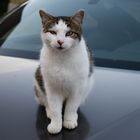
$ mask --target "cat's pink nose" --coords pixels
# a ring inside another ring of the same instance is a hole
[[[60,46],[64,43],[63,41],[59,40],[57,41]]]

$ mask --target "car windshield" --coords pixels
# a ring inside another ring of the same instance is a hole
[[[50,13],[57,16],[60,15],[66,16],[74,14],[74,12],[81,8],[84,9],[86,13],[83,26],[83,34],[89,47],[93,49],[93,53],[96,60],[107,60],[125,62],[136,63],[136,64],[140,63],[140,4],[140,0],[90,0],[84,1],[86,0],[80,0],[76,2],[73,0],[59,0],[59,2],[54,0],[48,1],[50,0],[45,0],[39,1],[31,0],[29,4],[25,8],[22,14],[22,18],[20,22],[13,31],[8,37],[6,41],[3,43],[2,48],[7,49],[26,51],[33,52],[39,52],[42,46],[40,34],[41,28],[41,21],[38,13],[39,9],[45,9]]]

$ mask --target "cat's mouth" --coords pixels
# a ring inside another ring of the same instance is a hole
[[[63,50],[65,48],[61,46],[60,46],[56,48],[59,50]]]

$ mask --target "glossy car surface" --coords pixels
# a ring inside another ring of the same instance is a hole
[[[23,140],[27,139],[40,140],[52,139],[63,140],[130,140],[139,140],[140,136],[139,130],[140,130],[140,77],[139,64],[140,60],[137,53],[139,49],[136,44],[140,41],[136,34],[139,35],[139,24],[132,28],[129,24],[129,28],[123,28],[128,29],[129,35],[124,33],[119,27],[120,20],[111,26],[119,26],[116,30],[109,26],[108,19],[111,23],[111,18],[106,19],[109,13],[110,8],[118,3],[111,0],[101,1],[95,0],[86,2],[83,0],[79,1],[81,2],[78,6],[74,4],[74,0],[70,1],[60,0],[60,4],[54,0],[50,1],[42,0],[42,2],[32,1],[25,7],[22,13],[21,21],[11,33],[1,47],[0,52],[0,128],[0,139],[5,140],[13,140],[18,139]],[[41,48],[40,33],[40,29],[41,25],[38,13],[38,9],[46,9],[53,14],[64,15],[71,15],[75,10],[82,8],[87,10],[86,25],[90,24],[87,29],[84,25],[86,39],[90,47],[93,47],[96,67],[95,70],[95,84],[93,90],[83,105],[79,108],[79,126],[75,129],[71,131],[63,129],[61,133],[54,136],[47,133],[47,125],[49,121],[46,117],[45,111],[43,107],[38,106],[34,98],[34,72],[38,64],[37,60],[39,55],[39,49]],[[120,49],[119,50],[114,48],[114,51],[107,51],[108,49],[112,49],[112,46],[106,49],[107,43]],[[111,33],[114,37],[114,42],[115,46],[109,42],[108,37],[111,37]],[[126,53],[124,48],[132,49],[133,54],[129,57],[130,54]],[[101,20],[94,20],[93,23],[96,24],[96,28],[92,26],[92,24],[88,19],[99,19]],[[121,4],[125,4],[128,0],[124,0]],[[118,19],[121,19],[122,14],[118,15]],[[93,18],[88,16],[94,14]],[[122,69],[117,69],[112,67],[118,67]],[[117,9],[111,9],[114,10],[118,13]],[[124,46],[120,45],[123,41]],[[116,41],[122,41],[117,44]],[[66,6],[62,9],[62,5]],[[107,26],[103,26],[104,22]],[[136,28],[138,32],[134,32]],[[120,30],[117,35],[115,33]],[[106,47],[102,45],[106,43]],[[125,46],[129,44],[129,48]],[[68,13],[63,12],[68,10]],[[112,12],[112,17],[115,13]],[[102,17],[102,12],[105,15]],[[107,31],[105,30],[108,25]],[[129,1],[129,5],[132,1]],[[107,7],[107,10],[103,9]],[[137,13],[135,17],[138,17]],[[93,36],[93,39],[89,38]],[[136,46],[137,50],[134,49]],[[136,0],[134,4],[136,4]],[[96,10],[92,8],[96,8]],[[121,36],[121,38],[117,37]],[[105,67],[98,67],[103,66]],[[111,67],[113,68],[106,68]],[[121,68],[128,68],[124,69]]]

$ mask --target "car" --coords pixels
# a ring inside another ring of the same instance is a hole
[[[123,140],[139,140],[140,136],[139,129],[140,131],[140,52],[140,25],[139,6],[140,2],[136,0],[120,0],[116,1],[112,0],[87,0],[89,1],[81,0],[66,0],[52,1],[46,0],[38,1],[34,0],[30,0],[6,15],[0,22],[0,93],[0,139],[5,140],[13,140],[17,139],[22,140],[28,139],[33,140],[56,139],[71,140]],[[79,125],[76,129],[72,130],[63,129],[58,135],[50,135],[47,131],[47,125],[49,121],[46,116],[44,108],[38,105],[34,99],[35,95],[34,86],[34,74],[36,69],[39,64],[39,52],[42,45],[40,36],[41,26],[41,21],[38,13],[40,9],[44,9],[54,15],[62,15],[66,16],[71,15],[77,10],[83,8],[86,14],[84,20],[83,31],[87,44],[93,50],[95,67],[95,82],[94,87],[85,102],[78,111],[79,117],[78,121]]]

